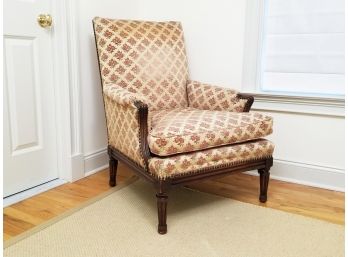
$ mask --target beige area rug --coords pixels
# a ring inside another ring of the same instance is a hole
[[[159,257],[189,256],[202,257],[260,257],[264,256],[271,257],[302,257],[337,257],[344,256],[344,230],[342,226],[283,212],[189,190],[181,187],[173,189],[170,194],[168,210],[168,235],[159,235],[156,230],[157,224],[157,212],[153,188],[151,184],[139,180],[67,216],[41,230],[27,233],[26,238],[19,238],[8,242],[4,252],[4,256],[33,257],[51,257],[55,256],[74,257],[144,256]]]

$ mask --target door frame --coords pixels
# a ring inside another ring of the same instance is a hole
[[[77,21],[78,16],[76,4],[76,1],[64,0],[51,0],[51,11],[53,19],[52,34],[52,40],[54,75],[54,86],[56,113],[57,143],[58,174],[59,178],[71,182],[80,179],[84,177],[84,161],[82,140],[81,101],[79,74],[78,36]]]

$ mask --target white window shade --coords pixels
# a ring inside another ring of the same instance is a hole
[[[267,0],[265,7],[264,27],[262,53],[262,60],[260,73],[261,89],[264,91],[285,92],[301,94],[336,95],[344,95],[344,0]]]

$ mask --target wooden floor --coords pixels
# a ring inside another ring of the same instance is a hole
[[[268,202],[264,204],[259,203],[258,198],[259,182],[257,177],[244,174],[235,174],[222,178],[193,183],[187,186],[193,189],[207,192],[249,203],[268,207],[289,212],[320,219],[339,224],[344,224],[344,193],[310,187],[273,180],[270,181],[269,187]],[[4,240],[7,240],[68,210],[79,205],[89,199],[109,190],[108,181],[108,171],[104,170],[88,177],[72,183],[68,183],[55,188],[5,208],[4,209]],[[133,176],[133,173],[123,165],[119,163],[118,176],[118,185]]]
[[[218,195],[235,199],[244,202],[289,212],[315,218],[338,224],[344,224],[344,215],[345,211],[344,202],[344,193],[291,183],[271,179],[269,183],[268,194],[268,201],[265,203],[259,203],[258,198],[259,182],[258,177],[240,173],[217,179],[208,181],[204,181],[190,185],[189,187],[198,190]]]
[[[4,230],[3,232],[4,240],[7,240],[56,216],[70,209],[79,205],[87,200],[92,198],[110,189],[108,182],[108,170],[104,170],[85,178],[72,183],[68,183],[57,187],[45,192],[25,200],[4,208]],[[120,184],[134,175],[134,174],[121,164],[120,163],[117,178],[117,183]]]

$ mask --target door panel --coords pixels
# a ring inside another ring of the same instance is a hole
[[[35,1],[5,0],[4,5],[4,197],[52,180],[58,177],[57,160],[57,142],[55,124],[55,100],[54,95],[52,39],[53,28],[45,29],[39,26],[36,20],[37,14],[50,12],[50,0]]]
[[[34,48],[36,44],[35,39],[29,37],[27,38],[17,38],[5,37],[4,44],[5,45],[7,80],[9,109],[11,144],[12,154],[15,155],[20,153],[24,150],[29,151],[34,147],[40,147],[42,126],[38,119],[41,118],[40,108],[39,85],[35,78],[35,73],[38,69],[34,60],[35,52]],[[21,73],[24,69],[27,72]]]

